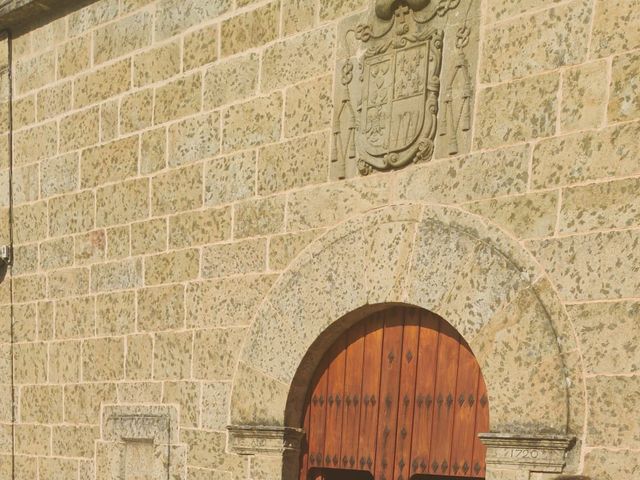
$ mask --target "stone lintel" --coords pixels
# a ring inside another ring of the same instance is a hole
[[[515,434],[501,433],[486,433],[478,435],[487,448],[486,464],[499,469],[512,469],[527,470],[531,472],[552,473],[561,473],[565,465],[565,455],[575,438],[564,435]]]
[[[301,439],[304,433],[302,429],[289,427],[269,426],[259,426],[231,425],[227,427],[229,434],[229,448],[230,452],[242,455],[275,455],[299,452]]]

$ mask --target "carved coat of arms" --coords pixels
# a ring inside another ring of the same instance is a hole
[[[428,160],[433,156],[437,124],[443,53],[444,30],[433,25],[432,20],[456,8],[461,0],[377,0],[370,23],[358,25],[353,32],[361,52],[343,62],[341,66],[333,134],[332,159],[336,177],[343,178],[349,175],[347,163],[353,165],[362,176],[374,171],[382,171],[399,168],[415,162]]]

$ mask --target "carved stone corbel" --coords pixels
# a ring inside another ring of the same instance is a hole
[[[236,453],[242,455],[281,455],[294,453],[297,454],[300,450],[300,444],[304,431],[301,429],[289,427],[231,425],[227,427],[229,434],[229,452]]]
[[[496,433],[486,433],[478,435],[487,448],[486,465],[500,470],[509,469],[514,469],[532,472],[551,473],[562,473],[565,465],[566,453],[574,441],[573,437],[562,435],[535,435]]]

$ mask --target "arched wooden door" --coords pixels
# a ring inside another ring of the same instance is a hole
[[[489,421],[486,387],[476,360],[466,343],[450,325],[434,314],[417,308],[395,307],[373,315],[357,324],[332,347],[318,367],[306,401],[304,424],[305,435],[301,459],[301,480],[340,480],[344,479],[407,480],[421,476],[483,478],[485,471],[485,448],[478,439],[478,433],[488,431]]]

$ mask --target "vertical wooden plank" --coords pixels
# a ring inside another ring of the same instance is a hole
[[[473,464],[472,471],[474,477],[484,477],[486,472],[485,462],[486,458],[486,448],[477,436],[481,433],[485,433],[489,432],[489,406],[486,385],[480,372],[479,378],[477,398],[479,399],[476,414],[474,438],[473,457]]]
[[[425,474],[429,472],[431,433],[433,425],[433,410],[435,391],[440,320],[436,315],[429,312],[421,312],[421,325],[418,352],[417,368],[418,372],[416,387],[415,409],[412,436],[411,470],[412,474]]]
[[[472,476],[474,436],[475,431],[479,369],[478,363],[466,343],[460,344],[455,402],[454,424],[450,462],[452,475],[467,477]]]
[[[303,480],[307,478],[309,469],[309,448],[308,439],[310,423],[310,413],[311,395],[309,394],[306,401],[305,408],[305,413],[303,421],[303,429],[305,433],[302,440],[301,444],[300,467],[300,472],[299,479]]]
[[[362,389],[364,360],[365,334],[365,323],[360,323],[352,328],[347,334],[346,363],[344,394],[344,410],[342,432],[341,459],[341,468],[350,469],[357,469],[358,446]]]
[[[447,475],[451,472],[450,458],[453,429],[455,394],[457,375],[460,340],[457,332],[449,325],[444,320],[441,324],[438,353],[435,396],[434,401],[434,421],[431,440],[430,471],[435,474]]]
[[[366,470],[373,473],[375,464],[377,431],[380,390],[381,367],[384,331],[383,315],[378,313],[373,315],[366,323],[366,335],[364,343],[364,369],[361,400],[360,425],[360,431],[358,445],[358,466],[360,470]]]
[[[403,309],[394,308],[386,312],[384,326],[384,335],[381,367],[380,402],[378,417],[378,425],[375,468],[374,476],[380,480],[391,480],[394,469],[393,465],[398,411],[398,398],[401,360],[402,356],[403,316]]]
[[[307,437],[309,452],[309,469],[323,466],[326,422],[326,411],[327,381],[328,377],[327,362],[323,360],[318,369],[319,375],[313,387],[310,400],[309,428]]]
[[[398,413],[393,480],[408,480],[410,476],[411,460],[411,446],[414,410],[416,386],[418,351],[420,331],[420,315],[417,309],[406,310],[403,331],[400,382],[398,401]]]
[[[343,335],[335,344],[330,351],[330,362],[328,370],[327,392],[326,405],[327,410],[326,423],[324,467],[339,468],[341,443],[341,435],[344,401],[345,364],[346,356],[345,348],[346,346],[346,339]]]

